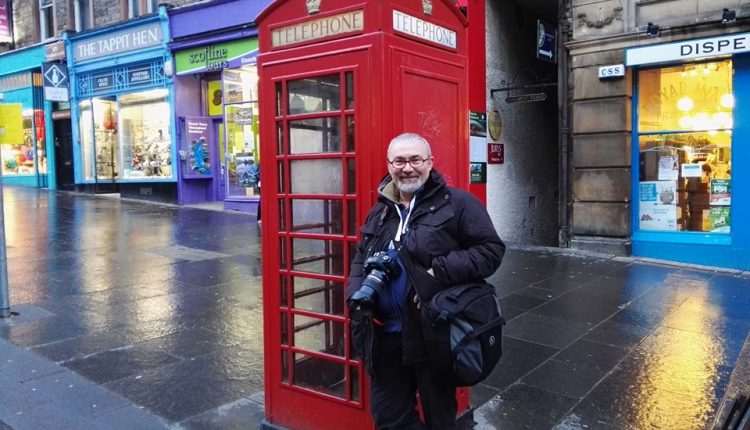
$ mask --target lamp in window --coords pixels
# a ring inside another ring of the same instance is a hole
[[[692,128],[693,123],[693,119],[690,115],[685,115],[680,118],[678,122],[680,128],[683,129],[688,129]]]
[[[724,108],[729,109],[733,109],[735,104],[735,99],[733,94],[731,93],[726,93],[721,96],[720,101],[720,105]]]
[[[736,21],[736,11],[727,9],[728,8],[724,8],[722,14],[722,18],[721,22],[722,24],[726,24],[731,23]]]
[[[677,107],[680,111],[685,112],[691,111],[694,106],[694,103],[692,99],[688,96],[684,96],[678,100],[677,103]]]
[[[651,22],[648,22],[646,31],[646,35],[649,37],[658,37],[660,34],[660,27]]]

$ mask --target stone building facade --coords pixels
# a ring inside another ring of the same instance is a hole
[[[638,228],[638,182],[639,158],[638,123],[634,117],[638,111],[636,74],[644,68],[657,66],[625,67],[625,76],[618,79],[600,79],[599,70],[602,66],[626,64],[626,50],[634,48],[750,31],[750,1],[734,0],[701,1],[697,0],[568,0],[560,22],[570,26],[565,47],[569,55],[570,89],[569,109],[572,150],[569,157],[571,186],[570,193],[571,246],[575,248],[626,255],[633,253],[633,235]],[[725,12],[734,12],[737,20],[722,20]],[[688,216],[678,208],[676,218]],[[651,22],[651,35],[647,34]],[[739,153],[734,149],[732,157]]]

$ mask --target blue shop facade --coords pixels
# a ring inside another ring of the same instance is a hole
[[[750,271],[750,170],[750,148],[746,144],[750,139],[750,33],[738,33],[626,49],[626,65],[633,71],[632,176],[632,197],[633,255]]]
[[[71,112],[75,181],[77,190],[105,193],[118,191],[122,196],[173,203],[177,202],[176,158],[174,116],[174,94],[171,76],[172,63],[167,46],[170,37],[166,7],[160,6],[158,13],[112,26],[65,37],[71,86]]]
[[[0,88],[3,122],[3,134],[0,138],[0,147],[2,176],[4,184],[55,188],[54,155],[51,116],[52,103],[45,101],[43,96],[41,65],[45,60],[45,45],[35,45],[29,47],[0,54]]]

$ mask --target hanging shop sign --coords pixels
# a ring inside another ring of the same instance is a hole
[[[750,51],[750,33],[740,33],[707,38],[655,45],[651,46],[632,48],[626,50],[626,65],[630,66],[670,62],[701,58],[738,54]]]
[[[297,24],[278,28],[271,31],[271,45],[275,48],[307,42],[320,39],[362,31],[364,28],[364,13],[361,9],[353,11],[302,22]]]
[[[56,63],[42,63],[42,70],[44,93],[44,99],[50,101],[67,102],[69,99],[68,83],[69,83],[67,67]]]
[[[541,20],[537,20],[537,41],[536,58],[546,61],[554,63],[556,62],[556,31],[555,27],[548,23]]]
[[[518,103],[531,102],[544,101],[547,99],[547,95],[544,93],[536,93],[532,94],[527,94],[511,96],[506,97],[505,101],[508,103]]]
[[[453,49],[457,49],[457,33],[452,30],[404,13],[394,9],[393,14],[393,28],[395,32],[398,32],[432,42],[439,45]]]
[[[66,57],[65,47],[64,42],[61,40],[45,45],[45,61],[51,62],[53,61],[64,60]]]
[[[176,52],[175,57],[175,67],[177,75],[184,75],[224,69],[227,68],[236,68],[246,64],[251,64],[255,63],[258,52],[258,38],[252,38],[227,42],[199,47]]]
[[[156,22],[106,34],[99,37],[72,41],[73,53],[75,61],[84,61],[106,56],[110,56],[157,46],[162,43],[162,31],[161,24]]]

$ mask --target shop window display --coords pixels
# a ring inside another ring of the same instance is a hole
[[[227,197],[240,197],[257,196],[260,192],[260,167],[258,133],[257,74],[256,67],[252,65],[236,69],[225,69],[223,73],[223,89],[225,108],[226,136],[225,142],[225,154],[227,178]]]
[[[170,112],[167,96],[167,90],[159,89],[123,95],[97,98],[82,101],[79,105],[80,113],[80,122],[79,127],[82,152],[84,178],[88,180],[96,179],[128,179],[173,177],[171,165]]]
[[[13,144],[4,144],[0,147],[0,151],[2,156],[2,174],[7,176],[20,175],[46,174],[47,170],[45,148],[44,144],[45,140],[44,116],[42,111],[38,111],[33,117],[36,123],[32,124],[32,117],[31,110],[25,111],[22,119],[23,127],[23,140]],[[36,144],[36,152],[34,147]]]
[[[732,60],[694,64],[667,68],[639,71],[639,91],[638,124],[639,141],[638,228],[642,230],[729,233],[731,229],[731,163],[734,97],[732,91]]]
[[[120,140],[125,178],[160,177],[172,177],[171,160],[171,144],[169,128],[169,108],[166,90],[161,89],[139,93],[122,95],[119,100],[120,106],[121,136]]]

